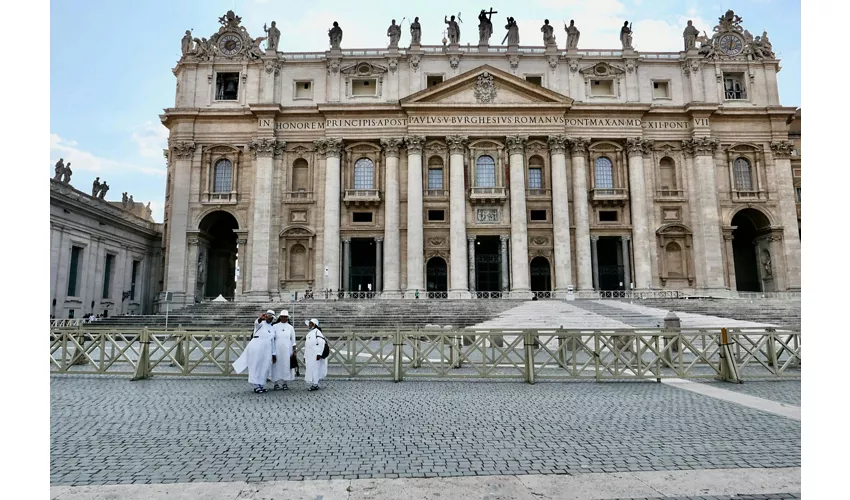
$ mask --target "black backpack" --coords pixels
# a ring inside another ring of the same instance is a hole
[[[322,360],[323,359],[327,359],[328,358],[330,353],[329,344],[326,338],[321,335],[317,334],[317,339],[322,338],[325,342],[325,344],[322,352],[320,356]],[[321,330],[318,331],[321,333]]]

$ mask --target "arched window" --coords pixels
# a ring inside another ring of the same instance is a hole
[[[476,160],[476,187],[496,187],[495,161],[491,156],[483,155]]]
[[[753,191],[753,183],[751,166],[749,161],[744,158],[737,158],[733,164],[733,170],[735,186],[735,189],[739,191]]]
[[[613,165],[610,159],[601,155],[595,161],[595,188],[600,189],[614,189],[613,176]]]
[[[665,248],[668,276],[673,277],[684,277],[684,268],[682,260],[683,254],[680,245],[674,242],[669,242]]]
[[[528,168],[528,190],[541,190],[544,188],[543,183],[543,159],[540,157],[535,155],[529,159]]]
[[[677,184],[675,166],[675,162],[669,157],[665,157],[660,160],[660,189],[664,191],[673,190],[677,190]]]
[[[293,162],[292,181],[292,187],[291,191],[296,192],[301,192],[308,191],[308,162],[301,157]]]
[[[304,246],[297,244],[292,247],[290,253],[290,279],[302,279],[306,278],[306,250]]]
[[[232,175],[232,164],[230,160],[222,159],[215,162],[214,173],[213,193],[223,193],[231,191]]]
[[[438,156],[432,156],[428,162],[428,179],[427,190],[443,190],[444,186],[444,170],[443,168],[444,164],[442,158]]]
[[[354,171],[354,189],[363,189],[365,190],[374,189],[374,164],[369,158],[361,158],[355,162]]]

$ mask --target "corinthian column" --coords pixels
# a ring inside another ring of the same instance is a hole
[[[790,158],[794,145],[789,141],[778,141],[770,143],[775,163],[774,167],[779,199],[779,208],[781,220],[784,230],[782,239],[785,258],[785,281],[787,289],[796,290],[801,290],[801,269],[800,254],[801,250],[792,172]]]
[[[450,290],[452,298],[464,298],[469,296],[467,275],[466,226],[466,211],[463,157],[468,137],[455,135],[446,137],[447,144],[450,152],[450,244],[451,278]]]
[[[548,137],[548,144],[551,157],[552,187],[554,250],[555,292],[566,292],[568,286],[572,284],[571,267],[571,256],[568,193],[566,163],[567,136],[562,135]]]
[[[171,193],[171,211],[169,225],[170,236],[169,241],[166,286],[165,291],[175,292],[174,302],[191,304],[194,289],[194,283],[186,283],[187,273],[187,244],[186,233],[189,221],[189,203],[191,163],[196,147],[194,142],[175,142],[170,145],[170,162],[173,175]],[[59,295],[64,296],[65,291],[59,284],[58,289]],[[56,308],[61,308],[62,302],[58,299]],[[65,252],[64,247],[60,251]]]
[[[693,156],[694,172],[691,178],[697,187],[696,192],[696,198],[692,202],[696,204],[701,229],[699,233],[701,249],[695,256],[695,265],[704,278],[702,284],[697,283],[698,288],[706,290],[725,291],[725,286],[723,260],[723,244],[721,238],[719,207],[717,196],[716,174],[714,152],[718,146],[717,139],[706,137],[700,137],[682,141],[686,154]]]
[[[524,146],[527,141],[528,136],[507,136],[506,140],[510,161],[511,250],[511,266],[513,283],[512,291],[521,293],[530,291],[527,233],[527,220],[525,192]]]
[[[270,270],[272,268],[270,260],[272,255],[277,255],[272,250],[272,245],[277,238],[272,226],[273,222],[272,212],[273,200],[273,163],[276,150],[281,151],[285,143],[277,141],[273,138],[254,138],[249,146],[254,158],[255,181],[252,197],[253,215],[250,235],[251,241],[251,287],[248,295],[251,300],[266,301],[270,299],[270,282],[274,277]]]
[[[407,283],[406,289],[408,298],[413,298],[417,290],[424,290],[424,245],[423,222],[423,197],[422,152],[425,141],[425,136],[409,136],[404,139],[408,154],[407,197]]]
[[[586,163],[587,147],[589,140],[585,138],[573,138],[569,140],[572,150],[574,222],[575,226],[578,290],[592,290],[594,286],[592,278],[592,269],[588,206],[587,170]]]
[[[400,246],[399,223],[399,179],[398,164],[399,150],[403,143],[403,138],[382,138],[380,142],[386,158],[386,188],[384,205],[385,209],[384,264],[383,291],[395,293],[400,292]]]
[[[337,290],[340,286],[340,248],[340,159],[343,145],[341,139],[328,139],[314,142],[320,153],[326,155],[326,172],[324,198],[323,259],[324,267],[329,270],[324,285],[325,289]]]
[[[643,156],[653,142],[637,137],[627,139],[630,193],[634,257],[634,264],[636,288],[641,289],[651,288],[652,279],[651,266],[651,244],[648,221],[646,201],[646,188],[644,172]]]

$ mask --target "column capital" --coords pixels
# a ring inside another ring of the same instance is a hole
[[[247,245],[247,238],[238,238],[237,241],[237,245],[240,247]]]
[[[500,240],[503,244],[508,242],[510,238],[510,236],[508,235],[499,235]]]
[[[772,141],[770,145],[774,158],[781,159],[787,159],[791,157],[793,152],[794,146],[793,142],[787,141]]]
[[[579,157],[587,155],[587,148],[590,142],[590,138],[580,137],[567,137],[569,145],[572,151],[572,157]]]
[[[374,239],[376,243],[382,243],[384,240],[384,238],[382,237],[375,237]]]
[[[510,155],[519,154],[523,154],[525,145],[528,140],[528,135],[510,135],[506,137],[507,148]]]
[[[426,140],[425,136],[419,136],[414,135],[410,136],[404,136],[404,143],[408,151],[408,154],[421,154],[423,150]]]
[[[591,241],[596,242],[599,240],[599,236],[595,235],[591,235],[590,237]]]
[[[174,157],[179,160],[191,159],[193,155],[197,145],[193,142],[189,141],[187,142],[176,142],[170,145],[170,149]]]
[[[631,240],[631,236],[629,235],[624,235],[620,237],[623,242],[627,242]]]
[[[192,236],[187,239],[187,244],[190,246],[194,246],[199,245],[199,238],[196,236]]]
[[[263,157],[272,157],[276,152],[279,154],[285,146],[285,142],[276,140],[275,138],[253,138],[249,146],[254,158]]]
[[[710,137],[695,137],[681,141],[685,155],[690,157],[697,156],[712,156],[714,152],[719,146],[719,142],[717,139]]]
[[[351,240],[351,237],[344,237],[343,239],[342,237],[342,242],[345,244],[350,244]]]
[[[400,137],[390,137],[388,138],[380,138],[380,143],[384,151],[385,157],[399,157],[399,149],[403,146],[404,139]]]
[[[466,145],[468,142],[468,136],[454,135],[446,136],[446,140],[448,148],[451,154],[464,154]]]
[[[557,135],[553,135],[549,136],[547,141],[550,153],[553,156],[557,154],[566,155],[566,151],[569,145],[569,140],[567,136],[562,134]]]
[[[343,147],[343,143],[342,139],[336,138],[331,139],[315,140],[313,143],[319,154],[328,158],[334,157],[338,159],[341,155]]]
[[[641,156],[649,153],[650,149],[655,141],[644,139],[641,137],[631,137],[626,139],[626,147],[628,152],[628,156]]]
[[[474,235],[469,235],[468,234],[467,239],[469,243],[474,243],[476,240],[476,236]]]

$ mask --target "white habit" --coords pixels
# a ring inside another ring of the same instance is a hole
[[[280,354],[276,363],[272,365],[271,380],[274,382],[295,380],[292,372],[295,368],[290,366],[290,356],[292,355],[296,340],[294,329],[292,324],[280,322],[273,325],[275,333],[276,351]]]
[[[248,380],[251,385],[264,385],[271,375],[272,365],[272,356],[277,354],[275,339],[275,332],[271,324],[264,321],[257,320],[254,325],[254,332],[253,337],[242,354],[232,365],[236,373],[242,373],[247,367],[249,376]]]
[[[328,360],[324,359],[317,361],[316,356],[321,355],[325,344],[324,336],[318,329],[314,328],[308,334],[305,341],[305,362],[306,366],[305,373],[305,381],[310,385],[318,385],[321,379],[327,377],[328,365]]]

